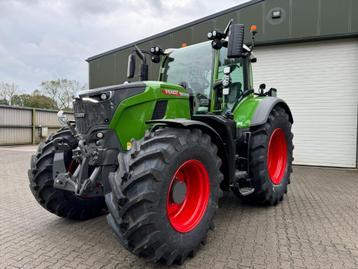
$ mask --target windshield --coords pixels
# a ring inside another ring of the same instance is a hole
[[[200,99],[199,106],[209,107],[210,92],[212,85],[212,77],[213,55],[212,48],[209,42],[204,42],[197,44],[191,46],[179,49],[173,51],[166,60],[162,72],[162,80],[165,81],[177,84],[186,83],[187,88],[195,97]]]

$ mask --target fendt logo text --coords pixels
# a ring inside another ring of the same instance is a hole
[[[187,93],[183,93],[177,90],[163,89],[162,88],[162,93],[166,95],[181,96],[188,96],[188,94]]]

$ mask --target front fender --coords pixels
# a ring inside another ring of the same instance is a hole
[[[209,125],[203,122],[195,120],[183,119],[162,119],[158,120],[152,120],[146,121],[146,124],[162,124],[174,127],[185,128],[192,128],[194,127],[200,129],[208,134],[221,144],[223,144],[223,141],[221,137],[216,130]]]

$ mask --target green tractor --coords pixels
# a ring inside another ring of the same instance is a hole
[[[187,257],[192,256],[206,240],[208,230],[213,228],[213,219],[223,192],[230,190],[244,201],[262,204],[275,205],[282,201],[290,180],[292,169],[293,135],[291,129],[294,120],[287,104],[276,96],[276,89],[265,90],[264,83],[256,93],[253,88],[253,77],[251,65],[256,59],[252,52],[256,29],[252,29],[252,45],[244,46],[244,26],[230,22],[223,32],[214,30],[208,34],[209,41],[177,49],[162,49],[158,47],[145,51],[135,47],[128,60],[128,78],[135,76],[135,60],[140,57],[140,82],[127,83],[80,92],[74,101],[74,121],[67,120],[60,111],[58,116],[63,128],[49,137],[45,143],[40,145],[36,154],[32,156],[29,174],[31,190],[37,201],[47,210],[61,217],[78,220],[85,220],[108,212],[108,222],[122,245],[131,252],[150,261],[181,264]],[[148,81],[147,54],[154,63],[160,63],[159,81]]]

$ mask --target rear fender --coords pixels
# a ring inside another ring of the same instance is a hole
[[[267,122],[269,115],[274,107],[277,106],[282,107],[286,112],[289,116],[289,119],[292,124],[293,122],[293,117],[291,111],[286,102],[285,103],[282,99],[275,97],[264,97],[256,109],[251,121],[250,127],[253,127],[261,125]]]

